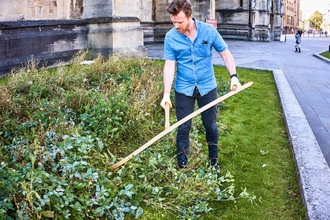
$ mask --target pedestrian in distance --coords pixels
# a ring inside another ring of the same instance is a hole
[[[301,53],[300,45],[301,41],[302,30],[301,32],[301,30],[300,27],[295,35],[295,41],[296,39],[295,44],[296,42],[295,47],[295,52]]]
[[[212,26],[194,18],[192,14],[192,5],[190,0],[173,0],[167,9],[174,27],[166,33],[164,44],[164,53],[165,63],[163,73],[164,93],[161,105],[164,109],[166,102],[172,107],[170,96],[172,85],[174,81],[176,117],[178,121],[182,119],[193,112],[196,100],[199,108],[200,108],[217,99],[217,85],[212,62],[212,49],[214,48],[221,56],[230,75],[230,90],[234,91],[241,86],[237,73],[234,59],[225,42],[216,29]],[[216,121],[217,113],[217,106],[213,106],[201,114],[203,125],[205,129],[208,148],[210,167],[220,171],[220,167],[218,161],[218,130]],[[192,124],[191,119],[178,127],[176,139],[177,157],[178,168],[184,168],[187,166],[190,141],[189,135]]]

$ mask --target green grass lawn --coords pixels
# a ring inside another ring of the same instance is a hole
[[[320,55],[326,58],[330,59],[330,52],[328,51],[321,53]]]
[[[230,170],[236,179],[237,188],[246,187],[251,194],[256,195],[259,201],[256,206],[249,206],[248,201],[240,200],[235,204],[225,204],[226,209],[223,213],[223,219],[304,219],[304,212],[302,206],[297,183],[296,174],[297,173],[288,140],[286,130],[279,98],[272,73],[265,71],[256,71],[241,69],[239,71],[242,80],[246,82],[253,81],[254,85],[246,91],[225,102],[229,111],[225,111],[220,115],[220,119],[229,126],[230,134],[221,138],[221,161],[225,170]],[[224,210],[220,204],[219,210]]]
[[[219,104],[218,124],[220,131],[219,147],[220,173],[210,169],[208,165],[207,150],[203,127],[199,116],[194,117],[191,135],[191,147],[188,168],[183,170],[176,170],[175,145],[175,130],[113,172],[109,167],[137,149],[159,133],[164,130],[164,110],[159,106],[162,96],[162,61],[118,59],[103,60],[99,58],[94,65],[83,66],[78,64],[83,58],[78,55],[73,65],[49,70],[23,70],[18,74],[8,77],[0,81],[0,218],[18,215],[25,219],[49,218],[94,219],[162,219],[217,219],[290,220],[305,219],[305,211],[301,199],[297,182],[296,169],[289,142],[278,95],[272,72],[248,69],[237,69],[241,83],[254,82],[252,86]],[[225,68],[216,66],[215,70],[220,96],[228,92],[229,75]],[[171,124],[176,123],[174,107],[171,111]]]
[[[236,190],[240,190],[245,187],[249,194],[256,196],[256,200],[252,203],[248,200],[244,199],[239,199],[234,202],[213,202],[212,205],[215,209],[206,214],[201,215],[201,219],[231,219],[262,220],[267,219],[272,220],[283,219],[290,220],[305,219],[305,211],[299,193],[296,174],[297,172],[288,140],[286,129],[279,98],[272,73],[268,71],[263,71],[244,69],[238,69],[241,82],[255,82],[252,86],[231,98],[225,101],[222,105],[219,116],[219,121],[222,125],[224,130],[219,142],[220,151],[219,156],[222,173],[230,172],[234,177]],[[219,81],[226,81],[228,77],[228,73],[224,67],[215,67],[215,71]],[[171,217],[161,212],[155,216],[154,210],[150,210],[149,219],[166,219]],[[203,147],[204,155],[208,154],[204,143]],[[176,146],[172,144],[173,148]]]

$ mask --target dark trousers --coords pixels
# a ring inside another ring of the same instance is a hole
[[[218,90],[214,89],[207,94],[203,96],[201,96],[196,86],[194,91],[193,96],[187,96],[181,93],[175,92],[175,100],[176,116],[178,121],[182,119],[193,112],[194,110],[195,101],[197,100],[198,106],[200,108],[217,99],[217,91]],[[202,120],[206,133],[206,138],[208,145],[209,155],[209,159],[218,159],[218,130],[216,122],[217,112],[217,106],[215,105],[202,113]],[[178,166],[182,167],[186,165],[188,161],[188,156],[190,141],[189,135],[192,123],[192,119],[183,124],[178,127],[177,135],[176,139],[177,153]]]

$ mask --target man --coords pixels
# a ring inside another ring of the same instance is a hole
[[[298,32],[295,34],[296,45],[295,43],[295,52],[301,53],[300,45],[301,41],[301,38],[302,32],[300,28],[296,31]]]
[[[163,73],[164,87],[164,95],[160,105],[164,108],[167,102],[172,109],[172,104],[170,98],[171,89],[176,71],[175,90],[175,96],[176,116],[178,121],[182,119],[193,112],[196,99],[200,108],[217,99],[217,86],[212,63],[212,48],[219,52],[230,74],[231,82],[230,89],[234,90],[241,86],[239,82],[235,64],[233,57],[227,45],[214,27],[210,25],[192,18],[192,5],[190,0],[174,0],[167,9],[174,26],[171,30],[166,33],[164,44],[164,52],[165,64]],[[213,106],[202,113],[202,120],[206,133],[206,138],[208,145],[210,164],[211,167],[220,170],[218,162],[218,130],[216,122],[217,112],[217,107]],[[188,164],[189,138],[189,134],[192,120],[190,120],[178,127],[176,140],[177,152],[177,160],[179,168],[183,168]]]

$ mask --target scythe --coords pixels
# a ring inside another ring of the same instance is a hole
[[[168,118],[168,114],[169,114],[166,109],[166,121],[165,130],[160,133],[154,137],[142,146],[129,155],[124,158],[110,167],[111,170],[114,170],[124,164],[134,156],[138,155],[141,152],[147,148],[158,140],[163,137],[170,132],[184,123],[201,113],[213,106],[236,94],[241,91],[249,87],[253,84],[253,82],[249,82],[240,87],[234,91],[230,91],[230,92],[220,97],[199,109],[195,111],[171,126],[169,126]]]

